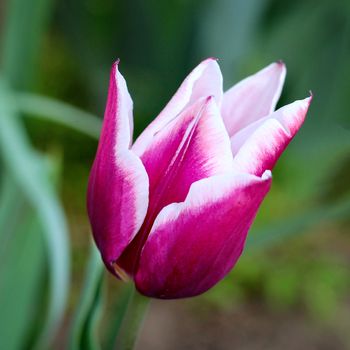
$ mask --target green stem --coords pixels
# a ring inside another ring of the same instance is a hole
[[[100,296],[103,282],[103,265],[101,262],[100,256],[97,249],[93,243],[91,244],[89,260],[86,271],[84,284],[80,298],[80,302],[75,314],[71,329],[68,348],[71,350],[77,350],[82,348],[87,337],[90,340],[91,344],[97,343],[95,331],[98,327],[97,322],[90,322],[91,315],[99,315],[101,308],[101,304],[102,300]],[[89,347],[90,348],[98,348],[98,345]]]
[[[109,323],[109,327],[106,333],[106,342],[103,347],[108,350],[115,350],[116,335],[120,332],[121,327],[129,306],[131,303],[133,297],[134,287],[132,283],[129,283],[122,286],[121,289],[120,295],[118,295],[117,300],[112,313],[111,320]]]
[[[132,350],[135,345],[142,326],[149,303],[150,299],[145,297],[141,295],[133,288],[132,288],[128,305],[126,312],[119,331],[116,337],[115,349],[122,350]]]

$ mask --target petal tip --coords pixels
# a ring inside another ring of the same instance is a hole
[[[203,65],[204,67],[208,67],[213,66],[220,70],[219,63],[218,65],[219,59],[220,58],[212,57],[208,57],[208,58],[201,62],[200,66]]]
[[[117,58],[112,65],[111,74],[112,75],[117,76],[115,75],[119,73],[119,69],[118,68],[120,63],[120,59],[118,58]]]
[[[299,102],[303,103],[304,107],[306,111],[307,112],[310,106],[314,96],[311,90],[309,92],[309,96]]]
[[[312,102],[314,95],[312,91],[310,89],[309,92],[309,97],[307,99],[309,102],[309,104]]]
[[[126,271],[122,268],[115,262],[111,262],[110,264],[113,271],[117,276],[119,278],[123,281],[126,282],[130,282],[131,280],[130,276],[128,275]]]
[[[283,85],[287,71],[287,69],[286,65],[284,61],[280,59],[281,60],[277,60],[275,63],[276,66],[278,71],[280,72],[279,75],[280,73],[281,84]]]
[[[276,61],[269,66],[275,73],[279,75],[281,80],[281,84],[283,85],[287,70],[287,68],[285,62],[282,60],[280,59]]]
[[[112,76],[116,77],[116,75],[119,71],[118,68],[120,61],[120,60],[118,57],[117,60],[116,59],[112,65],[111,72],[110,74],[112,78]]]
[[[284,61],[281,59],[278,60],[274,63],[280,67],[285,67],[286,66]]]

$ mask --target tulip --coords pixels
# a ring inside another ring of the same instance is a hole
[[[215,59],[209,58],[198,65],[188,76],[170,101],[158,116],[133,143],[133,104],[124,79],[118,69],[118,61],[112,66],[109,90],[101,135],[88,186],[88,212],[95,241],[108,270],[120,279],[132,279],[139,292],[147,296],[166,299],[194,296],[203,293],[223,278],[235,265],[242,252],[248,231],[264,198],[270,189],[271,181],[271,171],[281,154],[303,124],[312,97],[297,101],[274,111],[284,83],[286,68],[282,62],[273,63],[257,73],[245,79],[223,93],[221,71]]]

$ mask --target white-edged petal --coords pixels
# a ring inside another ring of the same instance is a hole
[[[273,112],[280,96],[286,75],[286,70],[285,65],[281,62],[275,62],[255,74],[244,79],[225,92],[223,99],[221,110],[222,115],[227,131],[231,137],[237,132],[248,125],[268,115]]]

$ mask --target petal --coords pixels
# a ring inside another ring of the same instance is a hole
[[[243,80],[235,85],[224,94],[221,111],[225,125],[230,136],[234,135],[235,133],[249,124],[273,112],[281,93],[285,78],[286,70],[285,65],[281,62],[277,62],[271,64],[257,73]]]
[[[91,172],[88,187],[88,212],[92,227],[93,235],[106,266],[113,272],[111,265],[119,256],[133,238],[141,226],[147,210],[148,202],[148,176],[140,159],[130,150],[131,136],[133,123],[132,116],[132,101],[128,92],[125,80],[118,71],[118,63],[115,63],[112,68],[107,102],[102,129],[97,152]]]
[[[266,118],[253,124],[242,130],[231,138],[232,151],[235,155],[234,160],[234,169],[239,172],[245,172],[259,176],[267,169],[272,170],[276,162],[284,150],[295,135],[303,123],[305,119],[312,97],[300,100],[281,108]]]
[[[205,292],[223,278],[234,266],[242,252],[247,233],[262,201],[270,188],[271,173],[267,172],[262,178],[246,174],[233,175],[232,173],[204,179],[193,184],[185,201],[181,203],[174,203],[164,208],[155,220],[152,230],[142,251],[138,270],[135,279],[136,285],[139,291],[148,296],[168,299],[193,296]]]
[[[202,97],[213,96],[220,106],[223,93],[222,88],[222,77],[220,69],[215,59],[209,58],[198,65],[187,77],[183,82],[180,87],[172,98],[155,120],[145,129],[135,142],[132,149],[139,155],[142,154],[152,140],[155,134],[169,123],[173,119],[177,117],[186,107]]]
[[[132,275],[137,268],[138,258],[156,217],[161,210],[170,203],[184,201],[192,183],[214,175],[226,173],[232,169],[233,159],[230,147],[230,142],[216,104],[213,98],[201,99],[189,107],[167,126],[155,135],[151,144],[144,153],[141,158],[149,177],[150,185],[149,206],[145,221],[134,241],[129,246],[118,262],[118,266]]]

